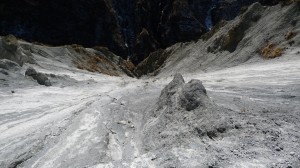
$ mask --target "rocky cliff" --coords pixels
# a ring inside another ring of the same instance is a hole
[[[198,39],[203,34],[207,32],[210,28],[221,20],[230,20],[239,14],[240,9],[244,6],[249,5],[258,0],[252,0],[248,1],[242,0],[231,1],[227,0],[126,0],[67,0],[63,1],[57,0],[16,0],[14,1],[4,0],[0,2],[0,35],[5,35],[12,34],[20,38],[33,42],[40,42],[54,45],[73,44],[80,44],[84,46],[90,47],[99,45],[107,47],[116,54],[125,58],[129,57],[135,63],[139,63],[152,52],[160,48],[165,48],[178,42],[185,42]],[[262,0],[265,5],[272,5],[278,2]]]

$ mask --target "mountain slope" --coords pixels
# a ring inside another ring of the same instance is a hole
[[[137,66],[136,73],[140,75],[147,74],[153,72],[156,74],[171,74],[175,71],[182,72],[193,72],[201,70],[203,71],[221,69],[227,67],[235,66],[248,61],[250,62],[257,61],[265,61],[261,56],[262,49],[270,44],[274,45],[274,48],[279,48],[283,50],[299,46],[300,42],[299,38],[300,34],[299,13],[299,1],[288,6],[283,6],[279,5],[271,7],[264,7],[257,3],[249,7],[249,9],[242,15],[230,22],[221,24],[215,27],[212,31],[202,37],[203,38],[195,42],[185,43],[180,43],[166,49],[166,50],[151,54],[144,62]],[[294,34],[290,38],[286,38],[289,33]]]
[[[211,26],[216,24],[222,20],[231,20],[239,14],[241,8],[259,0],[237,0],[233,1],[227,0],[124,0],[67,0],[63,1],[57,0],[2,0],[0,3],[0,35],[5,35],[12,34],[18,37],[31,42],[39,42],[53,45],[78,44],[88,47],[101,45],[106,47],[116,54],[126,59],[129,57],[136,64],[140,62],[152,52],[160,48],[165,48],[178,42],[186,42],[197,39],[211,28]],[[269,2],[265,2],[265,4],[274,4]]]

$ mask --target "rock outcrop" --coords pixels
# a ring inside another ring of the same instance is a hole
[[[7,35],[9,36],[2,37],[0,41],[0,59],[7,59],[13,61],[17,63],[21,66],[23,66],[24,63],[28,62],[33,63],[32,55],[31,54],[27,49],[20,47],[20,45],[16,37],[12,35]]]
[[[145,151],[161,149],[162,150],[170,150],[171,148],[175,148],[181,145],[185,145],[187,136],[191,141],[193,138],[205,137],[213,139],[217,137],[220,134],[225,132],[226,130],[234,128],[233,124],[229,122],[226,114],[228,110],[222,108],[213,103],[207,95],[206,90],[200,80],[192,80],[186,84],[181,74],[176,74],[173,79],[162,91],[157,104],[157,108],[147,114],[145,118],[144,135],[146,138],[144,140]]]

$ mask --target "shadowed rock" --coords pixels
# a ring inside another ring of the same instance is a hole
[[[162,91],[159,100],[158,105],[159,103],[159,108],[163,108],[166,105],[171,106],[175,106],[174,102],[175,103],[177,103],[176,100],[173,100],[173,96],[177,91],[178,93],[178,89],[183,86],[185,82],[181,74],[180,73],[176,73],[178,74],[175,74],[173,79]]]
[[[180,101],[181,107],[189,111],[193,110],[200,106],[204,106],[205,102],[206,101],[203,101],[208,99],[207,95],[206,90],[202,84],[203,83],[199,80],[192,79],[189,83],[188,83],[184,85],[182,89],[179,98],[180,96]]]
[[[182,86],[185,82],[183,77],[180,73],[176,73],[174,76],[173,80],[162,90],[162,92],[161,96],[164,97],[166,95],[171,95],[175,93],[177,91],[178,87]]]
[[[46,75],[42,73],[38,73],[34,68],[30,67],[26,70],[25,74],[26,76],[30,76],[35,80],[41,85],[49,86],[53,86],[52,85],[50,81]]]
[[[9,51],[14,52],[16,51],[19,45],[16,37],[12,35],[8,35],[8,36],[2,38],[2,42],[3,48],[4,48]]]
[[[207,93],[206,90],[202,84],[201,80],[196,80],[194,79],[189,82],[185,84],[185,82],[181,74],[177,73],[178,74],[175,74],[174,78],[162,91],[160,97],[159,105],[162,109],[163,106],[170,106],[178,108],[182,108],[188,111],[194,110],[195,109],[200,106],[205,106],[205,105],[208,101]]]
[[[30,67],[26,70],[25,75],[26,76],[32,76],[37,75],[37,72],[34,68]]]
[[[33,76],[34,79],[38,81],[37,82],[41,85],[50,86],[52,85],[50,81],[46,75],[42,73],[38,73],[38,74]]]

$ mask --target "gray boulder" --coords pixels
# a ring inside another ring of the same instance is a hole
[[[38,74],[33,76],[33,77],[36,81],[37,79],[37,81],[40,85],[51,86],[52,86],[51,82],[50,81],[46,75],[42,73],[37,73]]]
[[[195,109],[200,106],[205,106],[205,104],[209,102],[207,95],[206,89],[205,89],[200,80],[192,80],[186,84],[181,74],[178,73],[174,75],[174,79],[162,90],[159,100],[160,99],[158,103],[160,108],[162,108],[165,106],[169,106],[173,108],[182,108],[188,111],[194,110]]]
[[[212,141],[223,134],[228,130],[233,128],[233,124],[229,122],[229,120],[227,116],[228,110],[215,104],[208,96],[205,88],[200,80],[192,80],[185,84],[182,75],[176,74],[174,78],[163,90],[155,108],[147,112],[144,119],[143,136],[143,140],[144,150],[149,151],[158,151],[159,155],[163,151],[167,151],[187,145],[188,146],[192,143],[191,139],[199,139],[212,140]],[[167,164],[176,164],[176,160],[169,160]],[[163,152],[161,157],[169,157],[166,152]]]
[[[176,103],[175,100],[173,100],[174,97],[173,96],[178,90],[179,88],[183,86],[185,82],[181,74],[180,73],[176,73],[174,76],[173,80],[163,89],[159,98],[159,103],[158,101],[159,108],[162,108],[167,105],[170,106],[175,106],[174,103]]]
[[[34,68],[30,67],[26,70],[25,75],[26,76],[33,76],[37,75],[37,72]]]
[[[48,78],[44,73],[38,73],[34,68],[30,67],[26,70],[25,75],[26,76],[30,76],[35,80],[39,83],[37,84],[48,86],[52,86],[51,82]]]
[[[180,73],[176,73],[174,76],[173,80],[163,89],[161,93],[161,97],[168,96],[169,94],[169,96],[175,93],[179,87],[183,85],[185,82],[181,74]]]
[[[188,83],[184,85],[181,91],[179,96],[180,100],[180,103],[181,107],[188,111],[194,110],[195,109],[200,106],[204,106],[207,101],[208,97],[207,96],[206,90],[202,84],[203,83],[199,80],[194,80],[196,79],[192,80]]]

